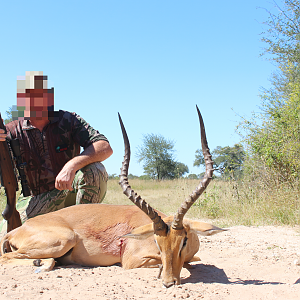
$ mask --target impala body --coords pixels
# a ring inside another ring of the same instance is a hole
[[[125,146],[125,155],[121,170],[120,183],[122,190],[136,206],[97,204],[83,204],[62,209],[58,211],[35,217],[26,221],[21,227],[15,229],[4,236],[0,244],[1,255],[0,263],[21,264],[35,264],[39,266],[39,270],[52,270],[56,260],[63,264],[78,264],[88,266],[107,266],[119,263],[126,269],[142,267],[149,267],[162,266],[162,279],[164,286],[169,287],[175,284],[180,284],[180,272],[184,263],[199,260],[195,255],[199,249],[199,240],[197,234],[211,235],[224,230],[209,224],[182,218],[186,212],[205,189],[211,178],[213,171],[211,157],[208,150],[202,118],[198,109],[201,131],[202,147],[206,163],[206,175],[192,194],[182,204],[175,216],[167,216],[151,207],[138,195],[129,186],[127,177],[130,157],[130,150],[129,141],[123,124],[120,120]]]

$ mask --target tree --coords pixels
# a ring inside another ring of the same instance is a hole
[[[280,64],[286,64],[287,61],[291,62],[292,64],[299,63],[300,59],[300,51],[299,53],[300,45],[299,43],[300,39],[300,1],[296,0],[284,0],[283,2],[284,8],[282,8],[274,2],[276,10],[280,12],[276,14],[269,11],[269,16],[268,20],[264,23],[268,29],[267,31],[263,33],[262,41],[266,43],[267,45],[264,50],[264,54],[270,54],[272,60]]]
[[[175,173],[176,173],[175,177],[178,178],[183,177],[183,175],[189,172],[189,170],[188,166],[180,162],[176,162],[175,169]]]
[[[8,118],[6,119],[4,119],[4,124],[6,124],[12,121],[12,107],[10,107],[9,110],[6,111],[6,114]]]
[[[186,177],[189,179],[197,179],[200,177],[198,175],[194,174],[190,174]]]
[[[197,149],[195,153],[195,159],[193,165],[194,166],[201,166],[201,165],[205,166],[205,162],[204,157],[202,151],[202,149]]]
[[[172,179],[182,175],[188,172],[188,168],[183,164],[175,161],[174,156],[174,142],[166,139],[162,135],[148,134],[143,136],[143,146],[138,148],[137,157],[139,162],[143,162],[144,173],[154,179],[160,180],[165,179]]]
[[[112,173],[114,174],[109,174],[108,178],[110,179],[114,179],[118,180],[119,179],[119,175],[118,177],[116,173]]]
[[[236,144],[232,147],[227,146],[223,147],[218,146],[217,148],[212,151],[212,156],[216,170],[216,171],[220,173],[223,178],[229,178],[236,179],[240,177],[242,173],[243,169],[243,163],[245,159],[245,152],[243,146],[240,144]],[[204,158],[201,150],[199,148],[196,152],[195,157],[194,166],[201,166],[201,165],[205,166]]]
[[[296,0],[285,0],[283,3],[284,8],[278,6],[274,1],[277,14],[269,12],[269,19],[263,23],[267,26],[267,31],[262,33],[263,35],[262,40],[266,45],[266,46],[262,55],[266,55],[271,60],[278,66],[278,70],[272,76],[271,81],[272,87],[268,90],[264,90],[262,97],[263,112],[275,110],[285,105],[286,100],[288,99],[293,90],[293,84],[299,82],[300,78],[300,1]]]
[[[258,165],[264,166],[264,170],[276,171],[281,181],[289,181],[293,178],[299,178],[300,172],[300,138],[299,134],[300,130],[300,50],[300,1],[294,0],[285,0],[283,9],[276,4],[279,13],[275,14],[269,12],[269,17],[265,24],[268,28],[267,32],[263,33],[263,41],[267,44],[264,54],[268,54],[271,60],[275,62],[278,68],[277,72],[273,74],[270,90],[264,89],[261,96],[262,102],[261,111],[253,115],[253,119],[243,120],[241,127],[246,133],[245,140],[248,144],[249,152],[252,161],[258,162]]]
[[[134,175],[130,173],[128,176],[128,179],[137,179],[140,177],[135,175]]]
[[[299,177],[300,173],[300,117],[300,86],[297,82],[292,84],[293,91],[282,106],[266,110],[262,117],[262,124],[260,125],[253,123],[247,129],[247,135],[246,140],[249,146],[251,152],[250,153],[257,161],[261,161],[261,164],[265,165],[268,169],[276,171],[280,176],[281,180],[285,181],[289,181],[293,178]]]
[[[219,172],[220,172],[222,176],[227,177],[231,177],[232,179],[236,179],[240,177],[242,173],[243,169],[243,163],[245,159],[245,152],[243,146],[240,144],[236,144],[232,147],[226,146],[227,147],[222,147],[218,146],[213,152],[213,154],[215,158],[214,160]]]
[[[139,179],[144,180],[151,180],[151,177],[148,175],[141,175],[139,178]]]

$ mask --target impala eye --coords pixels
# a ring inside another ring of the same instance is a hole
[[[186,237],[185,237],[182,243],[182,247],[181,248],[179,256],[180,255],[181,257],[182,252],[185,247],[187,243],[188,238]]]

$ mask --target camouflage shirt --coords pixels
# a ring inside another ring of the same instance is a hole
[[[71,159],[80,153],[80,146],[85,149],[93,143],[100,140],[108,141],[105,136],[93,128],[83,119],[79,115],[65,111],[60,110],[55,118],[46,125],[42,132],[30,124],[28,120],[24,120],[20,121],[16,120],[6,124],[9,139],[13,139],[18,138],[20,142],[20,148],[22,159],[27,165],[25,171],[29,186],[33,195],[37,195],[55,189],[55,179],[58,174],[66,163]]]

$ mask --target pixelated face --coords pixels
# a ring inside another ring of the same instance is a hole
[[[27,89],[25,93],[17,93],[17,104],[18,110],[23,110],[25,119],[33,118],[37,119],[41,119],[48,118],[48,108],[54,105],[54,96],[53,89],[48,90],[40,89]]]
[[[34,76],[34,88],[28,88],[17,93],[17,105],[16,109],[17,117],[16,119],[22,120],[23,119],[48,119],[48,114],[49,108],[54,106],[54,89],[44,89],[44,80],[48,80],[46,76]]]

